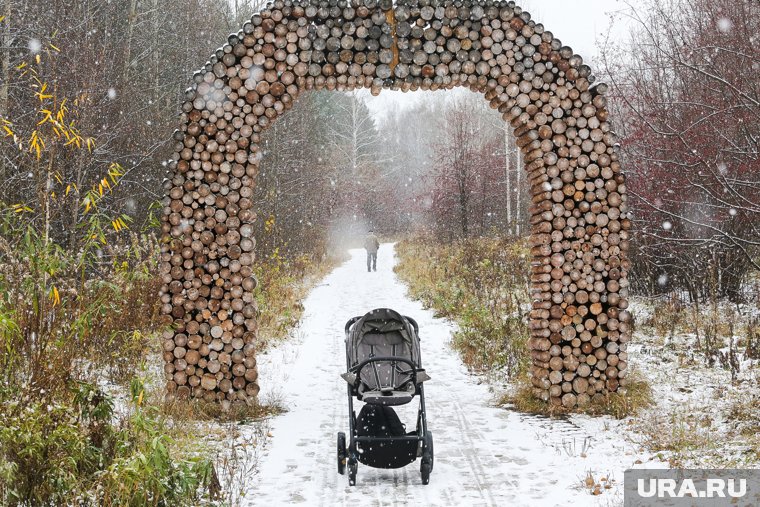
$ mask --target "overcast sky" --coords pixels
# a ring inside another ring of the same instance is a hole
[[[521,0],[517,3],[532,15],[532,19],[542,24],[565,44],[571,47],[587,61],[592,59],[597,55],[596,40],[604,37],[610,28],[610,16],[628,8],[621,0]],[[612,25],[613,29],[612,36],[619,39],[625,37],[626,31],[625,25],[618,15],[618,21]]]
[[[624,17],[619,14],[628,7],[620,0],[517,0],[518,5],[531,14],[533,20],[542,24],[566,45],[572,47],[575,52],[583,57],[585,61],[591,63],[593,68],[593,60],[598,55],[597,42],[603,40],[609,32],[612,39],[620,41],[626,38],[628,28]],[[367,93],[369,107],[379,119],[388,108],[404,107],[419,100],[425,92],[410,93],[392,92],[384,89],[378,97],[372,97]],[[611,16],[616,16],[616,21],[611,24]]]

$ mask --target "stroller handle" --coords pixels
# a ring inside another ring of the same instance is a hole
[[[408,371],[397,370],[403,375],[409,375],[411,378],[403,383],[404,384],[411,381],[414,387],[431,378],[425,372],[425,368],[419,368],[409,359],[405,357],[393,356],[378,356],[367,359],[347,370],[355,376],[353,379],[343,377],[349,384],[354,389],[358,387],[361,377],[362,370],[370,364],[378,362],[404,363],[410,366]],[[399,386],[394,385],[392,390],[397,390]]]
[[[346,334],[348,334],[350,329],[352,325],[362,318],[362,316],[357,316],[348,320],[346,324],[344,329]],[[414,329],[415,333],[419,339],[419,328],[418,324],[414,318],[407,316],[402,316],[406,319],[411,323]]]
[[[360,319],[361,319],[361,316],[357,316],[348,320],[345,326],[345,333],[348,334],[351,326],[355,323]]]

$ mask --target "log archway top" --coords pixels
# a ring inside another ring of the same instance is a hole
[[[229,402],[252,402],[259,392],[256,364],[257,307],[252,292],[257,283],[252,271],[255,254],[253,191],[260,158],[260,135],[307,90],[391,89],[404,91],[448,89],[464,86],[480,93],[514,127],[518,145],[522,149],[531,188],[532,308],[530,315],[531,376],[537,397],[570,408],[625,386],[630,328],[627,294],[629,228],[624,181],[608,119],[605,84],[595,84],[590,68],[567,46],[513,2],[493,1],[379,0],[277,1],[252,17],[194,76],[182,106],[181,127],[175,134],[175,155],[166,189],[162,230],[166,241],[161,252],[162,311],[172,330],[165,332],[163,343],[168,394]]]

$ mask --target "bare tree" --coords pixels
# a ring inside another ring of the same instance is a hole
[[[653,291],[673,286],[687,288],[695,298],[711,290],[704,273],[714,273],[719,294],[739,298],[742,279],[749,267],[760,268],[757,258],[760,245],[760,46],[756,41],[760,25],[760,4],[752,0],[729,0],[718,3],[705,0],[651,0],[643,7],[629,10],[635,26],[627,56],[606,64],[613,83],[613,103],[618,117],[625,120],[617,125],[630,169],[628,185],[639,237],[634,253],[634,282]]]

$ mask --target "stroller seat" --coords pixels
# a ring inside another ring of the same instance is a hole
[[[341,375],[353,388],[353,394],[360,400],[370,404],[390,406],[408,404],[419,391],[418,386],[429,378],[420,366],[417,331],[411,321],[388,309],[378,309],[360,318],[350,320],[346,327],[348,338],[347,349],[349,371]]]
[[[407,390],[394,390],[389,388],[377,390],[363,390],[364,384],[360,385],[357,391],[361,400],[368,404],[390,406],[402,405],[411,402],[415,394],[415,386],[411,383],[407,383],[408,387]]]

